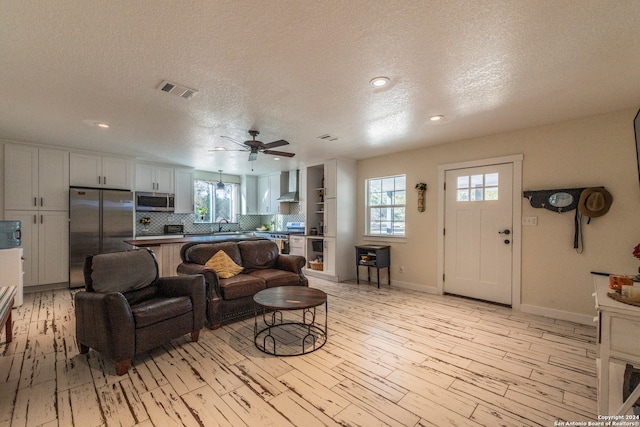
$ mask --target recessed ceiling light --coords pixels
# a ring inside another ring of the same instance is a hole
[[[430,117],[430,121],[439,121],[444,119],[444,116],[442,115],[435,115]]]
[[[227,148],[220,146],[214,147],[214,150],[217,151],[225,151],[226,149]]]
[[[102,122],[101,122],[97,120],[87,119],[83,122],[89,126],[92,126],[101,128],[106,129],[110,127],[109,124]]]
[[[376,77],[370,80],[370,85],[375,88],[379,88],[385,86],[389,84],[390,80],[388,77],[380,76],[381,77]]]
[[[280,157],[274,157],[273,160],[277,161],[281,159]]]

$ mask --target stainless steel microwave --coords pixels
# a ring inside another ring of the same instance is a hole
[[[136,192],[136,211],[146,211],[169,212],[175,212],[175,198],[174,194],[166,193],[158,193]]]

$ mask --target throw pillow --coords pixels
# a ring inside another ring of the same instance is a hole
[[[213,269],[217,273],[220,278],[230,278],[240,273],[243,269],[243,267],[236,264],[223,250],[220,250],[206,262],[205,266]]]

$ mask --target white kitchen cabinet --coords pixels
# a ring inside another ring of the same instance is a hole
[[[68,242],[69,219],[67,211],[13,211],[7,210],[4,218],[21,221],[21,234],[24,262],[24,286],[30,286],[65,282],[69,281]]]
[[[258,213],[269,213],[270,205],[269,191],[270,189],[269,185],[270,181],[269,176],[259,176],[257,186],[258,191],[257,193]]]
[[[306,205],[308,198],[307,179],[308,181],[307,169],[305,168],[299,171],[299,196],[300,212],[305,213],[304,207]]]
[[[325,199],[337,198],[337,186],[338,176],[337,163],[337,159],[333,159],[325,162],[324,165],[324,177]]]
[[[104,187],[112,189],[116,189],[131,190],[133,187],[133,179],[134,163],[133,159],[127,158],[108,156],[102,156],[102,166],[104,181]]]
[[[269,206],[270,208],[269,213],[274,214],[280,213],[280,203],[278,199],[281,195],[281,191],[282,187],[281,183],[283,174],[276,174],[269,177],[270,180],[269,185]],[[288,178],[287,180],[286,185],[288,189]]]
[[[241,183],[241,214],[255,214],[260,212],[258,205],[258,182],[257,177],[253,176],[243,175]]]
[[[133,160],[125,157],[96,155],[97,154],[79,153],[72,153],[70,155],[70,174],[69,182],[71,186],[77,186],[131,190],[133,179]]]
[[[324,221],[323,234],[327,237],[336,237],[336,223],[338,214],[337,207],[337,199],[333,198],[334,199],[325,199],[324,206]]]
[[[278,199],[281,195],[283,189],[288,189],[288,173],[280,173],[276,174],[268,175],[258,177],[258,181],[257,185],[258,191],[258,213],[265,214],[278,214],[280,211],[280,203]]]
[[[336,238],[331,238],[325,237],[323,243],[323,273],[333,276],[336,274],[336,265],[338,261],[336,259]],[[344,259],[339,261],[345,261]]]
[[[6,144],[5,149],[4,163],[5,195],[5,209],[14,210],[68,210],[69,164],[69,153],[65,151],[18,145]]]
[[[175,213],[194,213],[194,173],[193,169],[187,169],[175,168]]]
[[[69,230],[69,219],[68,212],[58,211],[42,212],[41,210],[38,227],[38,280],[39,284],[48,284],[53,283],[68,282],[69,278],[68,240]]]
[[[356,218],[356,166],[355,161],[343,158],[337,158],[318,165],[307,167],[305,172],[306,186],[305,209],[307,231],[315,227],[318,231],[322,230],[323,248],[323,271],[306,269],[307,274],[321,277],[335,281],[344,281],[355,277],[354,247],[356,242],[356,230],[355,226]],[[307,253],[310,259],[318,254],[309,252],[310,245],[307,243]]]
[[[136,184],[135,191],[151,192],[174,193],[175,189],[174,184],[174,169],[171,167],[147,163],[136,163]]]

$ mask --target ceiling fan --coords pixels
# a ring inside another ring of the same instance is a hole
[[[255,161],[259,152],[266,154],[287,157],[292,157],[296,154],[273,150],[271,149],[289,144],[290,143],[283,139],[271,142],[266,144],[255,139],[259,135],[259,131],[255,130],[249,130],[248,133],[252,136],[252,140],[247,140],[242,143],[232,138],[225,136],[220,136],[223,138],[244,148],[245,149],[237,151],[249,151],[249,161]]]

